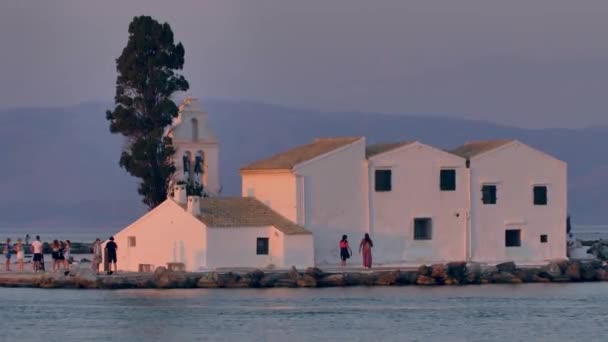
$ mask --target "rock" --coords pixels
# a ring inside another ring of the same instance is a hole
[[[552,261],[545,266],[541,267],[541,276],[547,278],[551,279],[553,281],[557,279],[561,279],[564,278],[564,272],[568,266],[566,261],[559,260],[557,261]]]
[[[220,286],[217,281],[217,274],[214,272],[209,272],[207,273],[201,277],[197,283],[196,287],[201,288],[216,288],[220,287]]]
[[[375,284],[378,275],[374,272],[370,273],[366,272],[364,273],[357,272],[348,273],[344,274],[344,286],[370,286]]]
[[[449,277],[445,279],[444,284],[445,285],[449,285],[447,286],[454,285],[460,285],[460,284],[459,280],[454,278]]]
[[[80,268],[76,270],[71,272],[70,272],[69,276],[74,277],[73,281],[78,288],[86,288],[91,289],[99,287],[98,281],[99,281],[97,274],[92,269],[88,268]]]
[[[580,261],[580,271],[581,279],[585,281],[592,281],[599,280],[598,271],[602,269],[602,262],[598,260],[593,260],[589,261]]]
[[[418,276],[418,272],[416,271],[400,271],[398,276],[396,280],[396,284],[399,285],[411,285],[416,284]]]
[[[431,267],[424,265],[422,265],[418,267],[418,273],[419,275],[430,276],[432,271]]]
[[[515,263],[511,261],[510,262],[506,262],[496,265],[498,272],[508,273],[515,274],[517,268]]]
[[[264,272],[258,269],[248,273],[247,275],[249,279],[249,286],[252,287],[256,288],[261,286],[260,283],[261,280],[264,276]]]
[[[171,271],[164,267],[158,267],[155,271],[153,275],[153,279],[155,284],[157,288],[193,288],[198,286],[199,279],[191,273],[181,272],[177,272]]]
[[[418,275],[416,282],[416,284],[421,285],[437,285],[436,279],[432,277],[423,275]]]
[[[481,282],[481,264],[473,262],[470,262],[466,264],[466,283],[471,284],[480,284]]]
[[[587,253],[589,253],[601,260],[606,261],[608,260],[608,240],[600,240],[592,245],[587,251]]]
[[[304,273],[313,277],[317,280],[323,277],[324,273],[322,270],[316,267],[308,267]]]
[[[493,283],[507,283],[511,284],[522,283],[522,280],[513,274],[512,273],[504,272],[496,272],[491,275],[491,279]]]
[[[293,280],[297,282],[297,281],[301,276],[300,274],[295,267],[296,266],[292,266],[288,273],[289,277],[293,279]]]
[[[601,268],[603,269],[598,269],[596,272],[596,276],[597,280],[604,281],[608,281],[608,269],[606,268]]]
[[[344,274],[339,273],[341,274],[329,274],[324,276],[318,281],[318,285],[324,287],[328,287],[345,286],[345,278]]]
[[[375,285],[385,286],[389,286],[394,285],[397,283],[397,279],[399,278],[399,273],[401,273],[397,270],[398,271],[393,271],[383,272],[377,273],[376,282],[375,280]]]
[[[480,279],[480,283],[483,284],[488,284],[493,282],[494,280],[494,274],[498,273],[498,269],[494,266],[489,266],[491,267],[482,268],[481,270]]]
[[[317,281],[312,275],[308,274],[305,274],[297,280],[297,286],[300,287],[306,287],[313,288],[317,286]]]
[[[516,270],[515,275],[525,283],[530,283],[539,282],[539,277],[540,269],[536,268],[521,268]],[[547,278],[542,278],[548,281],[550,280]]]
[[[457,281],[458,284],[467,284],[467,271],[466,262],[451,262],[446,265],[447,270],[446,271],[448,278],[452,278],[452,279]]]
[[[579,262],[577,261],[573,261],[568,264],[564,273],[564,276],[568,277],[570,281],[580,281],[581,279],[581,267]]]
[[[81,258],[80,261],[80,263],[90,263],[91,261],[89,259],[85,258]]]
[[[265,274],[263,278],[260,281],[260,287],[297,287],[297,282],[287,273],[281,272],[283,273],[269,273]]]
[[[444,282],[447,277],[447,275],[443,264],[433,264],[431,267],[431,277],[436,279],[436,282],[440,284],[444,283]]]

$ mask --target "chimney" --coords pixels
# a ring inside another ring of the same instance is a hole
[[[187,211],[194,216],[199,216],[200,214],[200,196],[188,196],[188,198]]]
[[[187,194],[186,189],[186,185],[184,184],[178,184],[174,186],[174,194],[173,196],[175,201],[179,204],[186,204]]]

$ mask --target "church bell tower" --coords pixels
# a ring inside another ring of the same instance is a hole
[[[191,183],[203,186],[204,193],[209,196],[217,196],[220,190],[219,171],[219,148],[217,139],[208,122],[208,114],[197,98],[187,97],[179,107],[178,116],[166,134],[172,138],[172,142],[175,149],[174,162],[176,169],[172,183],[181,182]]]

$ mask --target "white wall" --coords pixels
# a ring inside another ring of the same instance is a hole
[[[298,222],[298,218],[296,198],[296,178],[290,171],[278,172],[246,172],[241,172],[242,178],[242,197],[254,197],[280,214],[294,222]]]
[[[367,174],[365,162],[365,139],[360,139],[354,143],[317,158],[298,165],[294,171],[297,177],[301,177],[302,184],[298,188],[300,193],[296,194],[300,206],[305,206],[300,211],[305,215],[297,222],[303,222],[305,227],[313,232],[314,236],[315,260],[316,265],[339,264],[339,254],[338,243],[343,233],[349,235],[352,242],[360,239],[367,230]]]
[[[206,265],[206,255],[205,248],[206,244],[205,227],[198,219],[190,215],[180,206],[169,199],[141,218],[115,235],[115,241],[118,246],[117,257],[119,270],[132,271],[138,271],[139,264],[150,264],[154,267],[165,266],[169,262],[183,262],[189,272],[198,270]],[[136,240],[136,247],[129,247],[127,240],[129,236],[134,236]]]
[[[284,258],[283,263],[284,267],[288,268],[292,266],[301,269],[315,265],[314,260],[314,238],[312,234],[306,235],[284,235]]]
[[[374,263],[383,263],[387,264],[419,262],[423,263],[465,260],[468,201],[468,172],[464,159],[421,143],[415,143],[370,158],[369,164],[370,186],[370,204],[372,215],[370,234],[374,242],[373,255]],[[414,218],[432,218],[432,240],[414,240]],[[375,169],[390,169],[392,173],[392,191],[375,192]],[[443,168],[456,170],[456,191],[440,191],[440,172]]]
[[[566,164],[518,142],[514,142],[491,152],[476,157],[471,160],[471,193],[472,259],[477,261],[492,262],[511,260],[525,262],[539,262],[566,257],[567,175],[567,168]],[[497,184],[497,205],[482,205],[481,185],[486,184]],[[534,206],[533,201],[533,185],[548,185],[548,206]],[[521,229],[522,247],[505,247],[505,229]],[[540,243],[540,234],[548,234],[548,243]]]

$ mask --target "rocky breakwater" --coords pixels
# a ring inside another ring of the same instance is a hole
[[[31,274],[8,274],[0,275],[0,287],[68,288],[99,289],[152,288],[274,288],[278,287],[303,288],[357,286],[398,286],[413,285],[428,286],[480,284],[508,284],[593,281],[608,281],[608,268],[600,261],[571,261],[561,260],[551,262],[543,267],[519,267],[513,262],[502,263],[495,266],[486,266],[476,263],[454,262],[446,264],[422,265],[418,269],[406,270],[397,269],[389,270],[357,270],[341,272],[326,272],[318,268],[309,268],[303,271],[293,268],[287,271],[265,271],[261,270],[233,272],[172,272],[161,266],[153,273],[120,273],[112,275],[97,275],[88,269],[75,270],[67,274],[52,273],[39,275]]]

